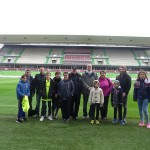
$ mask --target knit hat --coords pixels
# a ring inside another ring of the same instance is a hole
[[[119,80],[115,80],[114,83],[115,84],[116,84],[120,85],[120,81]]]
[[[99,85],[99,80],[95,80],[94,79],[93,84],[98,83]]]

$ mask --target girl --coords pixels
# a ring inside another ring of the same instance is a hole
[[[103,92],[101,88],[99,88],[99,82],[98,80],[94,80],[93,84],[94,86],[90,91],[89,100],[91,112],[91,124],[94,124],[95,114],[95,109],[96,111],[96,124],[99,124],[99,116],[100,106],[103,106],[104,100]]]
[[[148,102],[150,98],[150,80],[148,80],[146,73],[144,71],[140,71],[138,74],[137,80],[135,81],[134,86],[134,92],[133,97],[134,95],[134,101],[137,101],[138,103],[139,113],[140,117],[140,121],[139,126],[141,127],[145,126],[144,121],[144,114],[146,119],[147,128],[150,128],[149,118],[148,107]]]

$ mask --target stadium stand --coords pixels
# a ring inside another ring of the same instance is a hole
[[[137,66],[138,64],[136,60],[134,58],[133,53],[132,55],[131,50],[127,49],[106,49],[107,54],[109,58],[110,64],[111,65],[117,65],[115,64],[120,65],[133,66]]]
[[[21,56],[18,60],[17,63],[21,63],[34,64],[44,64],[46,60],[46,56],[47,56],[49,52],[49,48],[45,48],[39,47],[41,48],[36,47],[33,47],[29,48],[25,48],[24,51]]]
[[[4,56],[8,54],[9,54],[10,50],[11,52],[11,47],[4,46],[4,47],[0,49],[0,61],[2,64],[3,60],[4,62],[6,58]]]

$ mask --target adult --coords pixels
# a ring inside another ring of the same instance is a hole
[[[85,73],[82,74],[82,83],[83,87],[82,91],[83,95],[83,119],[86,118],[87,118],[87,104],[90,92],[91,88],[92,90],[94,80],[98,80],[97,72],[96,74],[92,69],[92,65],[90,64],[87,65],[87,71],[86,69]],[[89,112],[89,117],[90,115],[90,110]]]
[[[25,75],[27,79],[28,80],[26,80],[30,87],[30,96],[28,97],[29,101],[29,105],[30,107],[28,112],[28,116],[32,116],[33,115],[29,112],[31,112],[33,107],[32,106],[32,99],[35,93],[34,82],[32,75],[31,77],[31,73],[30,69],[26,69],[28,70],[25,70]]]
[[[74,119],[76,119],[78,116],[80,101],[82,89],[82,77],[77,71],[77,67],[73,67],[73,69],[71,73],[69,75],[69,80],[70,78],[73,82],[75,87],[75,91],[73,96],[71,100],[71,117]]]
[[[100,70],[100,74],[99,81],[101,90],[102,89],[104,96],[104,104],[102,108],[101,109],[101,119],[105,120],[107,118],[108,108],[109,96],[113,86],[113,84],[110,79],[106,77],[106,73],[103,69],[101,72]]]
[[[44,67],[40,67],[39,69],[40,73],[35,75],[34,82],[36,93],[36,105],[35,112],[36,110],[35,118],[38,118],[39,116],[39,112],[40,106],[41,96],[40,91],[41,83],[45,81],[46,77],[44,69]]]
[[[124,108],[123,113],[123,120],[126,124],[127,107],[127,104],[128,96],[131,86],[131,78],[127,73],[127,68],[124,66],[120,66],[119,69],[120,74],[116,77],[116,80],[119,80],[120,84],[120,85],[122,89],[123,95],[122,93],[123,105],[123,110]]]

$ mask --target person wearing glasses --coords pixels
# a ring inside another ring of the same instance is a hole
[[[16,91],[18,102],[18,114],[16,122],[18,123],[22,123],[22,121],[27,121],[26,116],[25,118],[25,113],[22,108],[22,101],[25,96],[29,97],[30,95],[30,90],[28,82],[27,84],[27,79],[26,75],[22,75],[20,80],[18,84],[17,83]]]

